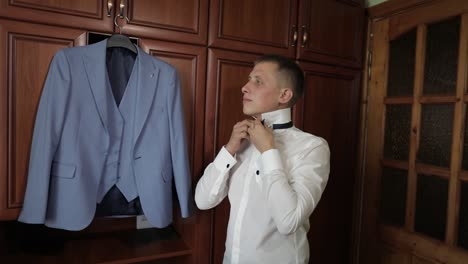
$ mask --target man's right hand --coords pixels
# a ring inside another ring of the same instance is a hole
[[[253,125],[254,120],[250,120],[246,119],[235,124],[233,128],[231,136],[229,141],[225,146],[226,150],[232,155],[234,156],[236,154],[240,147],[243,141],[249,139],[249,135],[247,131],[249,127]]]

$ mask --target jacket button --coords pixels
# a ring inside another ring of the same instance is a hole
[[[230,164],[228,164],[227,163],[226,168],[229,168],[230,166]]]
[[[256,172],[256,175],[259,175],[260,173],[258,169]]]

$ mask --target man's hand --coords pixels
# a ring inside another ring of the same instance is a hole
[[[249,139],[249,135],[247,131],[249,127],[253,124],[254,120],[248,120],[246,119],[235,124],[233,128],[229,142],[225,145],[226,150],[232,155],[234,156],[236,154],[240,147],[243,141]]]
[[[271,128],[266,127],[257,119],[258,120],[253,120],[249,123],[250,125],[247,132],[248,132],[249,137],[250,141],[257,149],[260,153],[262,153],[268,150],[275,148],[274,138],[273,133]]]

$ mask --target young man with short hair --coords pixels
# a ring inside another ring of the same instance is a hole
[[[209,209],[215,207],[228,195],[231,206],[223,264],[234,264],[309,263],[309,247],[307,239],[307,233],[309,229],[309,217],[319,201],[327,183],[330,167],[329,162],[330,154],[327,142],[323,139],[304,132],[294,127],[291,120],[291,108],[302,95],[304,78],[302,71],[295,62],[277,55],[266,55],[257,60],[246,84],[242,87],[243,99],[243,113],[253,118],[241,121],[234,125],[229,141],[221,150],[213,162],[207,167],[196,188],[195,200],[199,209]]]

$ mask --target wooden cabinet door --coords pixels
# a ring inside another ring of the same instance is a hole
[[[174,66],[177,70],[179,76],[181,88],[184,110],[186,132],[192,176],[192,185],[195,187],[199,177],[203,174],[203,142],[205,93],[206,59],[206,47],[171,43],[144,39],[140,39],[140,46],[148,53]],[[200,211],[190,218],[185,220],[180,220],[180,209],[175,205],[174,220],[173,224],[178,232],[182,237],[184,241],[192,250],[192,261],[187,263],[209,263],[210,259],[210,246],[211,214],[207,211]]]
[[[246,118],[242,109],[242,96],[241,87],[247,82],[247,78],[253,67],[253,62],[257,57],[256,55],[212,49],[209,49],[208,56],[208,77],[205,128],[205,165],[208,165],[219,151],[221,147],[227,143],[230,137],[233,127],[235,123]],[[212,247],[213,263],[222,263],[225,247],[226,234],[230,208],[227,198],[213,210],[213,234]]]
[[[296,29],[297,13],[297,0],[213,0],[210,4],[210,19],[209,46],[259,53],[274,53],[281,54],[285,56],[294,57],[294,33]]]
[[[308,235],[310,248],[310,258],[312,263],[319,263],[340,264],[349,262],[352,244],[351,239],[353,216],[353,198],[356,181],[355,167],[357,152],[357,136],[359,107],[360,71],[354,71],[343,68],[331,67],[309,63],[300,63],[305,73],[304,97],[296,105],[294,119],[295,125],[304,131],[324,138],[328,142],[331,153],[331,169],[327,186],[319,203],[310,218],[310,230]]]
[[[49,65],[55,53],[60,49],[68,47],[86,45],[86,31],[69,29],[5,20],[0,20],[0,106],[0,121],[1,125],[0,134],[0,220],[16,219],[22,205],[26,185],[30,148],[36,112],[44,82],[48,72]]]
[[[300,0],[299,13],[299,34],[297,48],[297,58],[300,60],[305,60],[330,64],[336,64],[348,67],[360,68],[361,64],[361,58],[363,43],[364,17],[364,8],[356,2],[351,0]]]
[[[61,25],[71,27],[77,27],[106,32],[112,32],[114,27],[113,22],[114,15],[113,14],[114,0],[76,0],[72,1],[62,0],[0,0],[0,16],[9,18],[54,25]]]
[[[124,10],[128,18],[128,23],[123,22],[123,32],[131,35],[189,43],[200,44],[206,44],[208,21],[208,0],[137,0],[139,1],[128,0],[128,10]],[[119,13],[120,9],[118,7],[115,13]],[[121,1],[116,0],[117,4]]]

